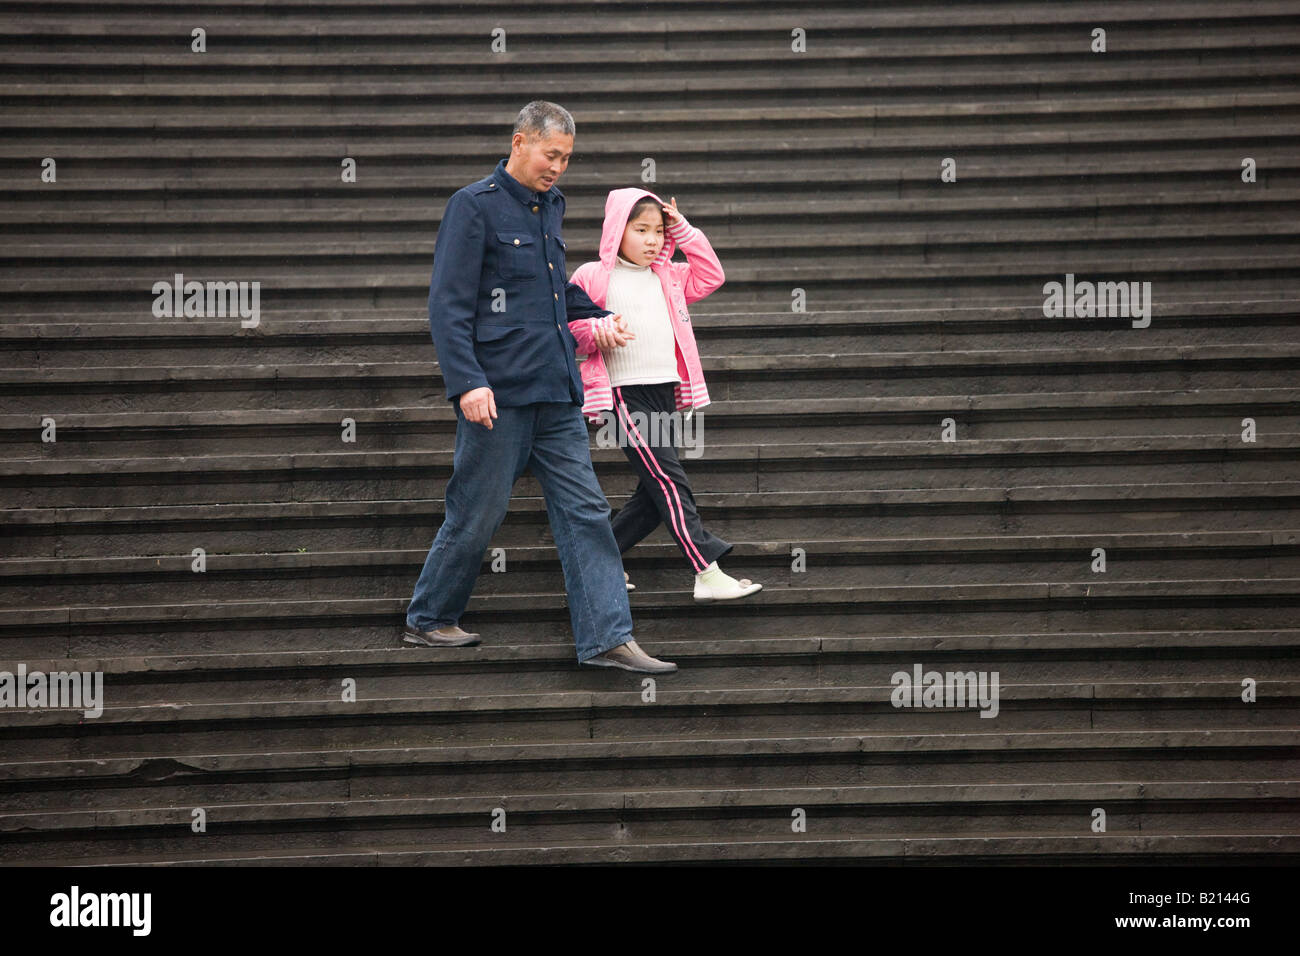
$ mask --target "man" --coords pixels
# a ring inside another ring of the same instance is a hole
[[[430,325],[449,399],[458,409],[454,469],[445,491],[445,518],[423,567],[406,614],[405,642],[430,646],[477,645],[479,636],[458,627],[490,540],[504,518],[514,482],[527,466],[541,485],[562,565],[579,663],[650,673],[675,672],[677,665],[650,657],[635,643],[621,558],[609,521],[609,509],[592,467],[586,427],[581,417],[582,385],[567,320],[612,315],[566,279],[562,227],[565,199],[555,185],[571,157],[575,128],[571,114],[556,104],[534,100],[520,111],[513,131],[510,157],[500,161],[491,175],[456,192],[448,202],[438,234],[429,303]],[[625,343],[626,323],[617,315],[601,344],[610,347]]]

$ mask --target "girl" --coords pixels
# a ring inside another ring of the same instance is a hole
[[[622,554],[664,522],[695,573],[694,597],[698,601],[731,600],[754,594],[762,585],[727,575],[716,563],[733,545],[703,529],[688,480],[677,455],[680,415],[710,404],[686,305],[710,294],[723,284],[724,272],[707,238],[676,209],[675,196],[667,206],[653,193],[636,187],[612,190],[607,197],[599,261],[584,263],[570,280],[583,288],[594,302],[616,315],[571,321],[568,326],[576,339],[585,395],[582,413],[599,422],[602,411],[613,414],[618,422],[619,443],[640,480],[634,495],[611,521]],[[677,246],[687,255],[687,263],[670,262]]]

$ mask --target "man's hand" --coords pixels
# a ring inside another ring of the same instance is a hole
[[[492,389],[485,386],[466,391],[459,396],[459,407],[467,420],[483,426],[490,430],[493,428],[491,420],[498,417]]]
[[[636,338],[635,334],[628,330],[626,321],[620,314],[616,314],[611,317],[613,321],[613,329],[604,328],[597,324],[593,331],[593,336],[597,345],[603,350],[609,350],[626,345],[631,340]]]

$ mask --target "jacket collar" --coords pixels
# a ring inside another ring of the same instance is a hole
[[[501,158],[492,174],[492,179],[521,203],[530,206],[541,202],[549,204],[554,203],[559,188],[553,185],[550,189],[540,193],[530,190],[506,171],[507,158]]]

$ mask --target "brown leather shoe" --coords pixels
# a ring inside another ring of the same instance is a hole
[[[646,654],[633,639],[625,643],[581,662],[586,665],[618,668],[634,672],[649,673],[667,673],[677,671],[677,664],[656,659]]]
[[[420,631],[408,625],[404,630],[403,642],[425,646],[444,647],[472,646],[480,643],[480,634],[467,632],[455,625],[430,631]]]

